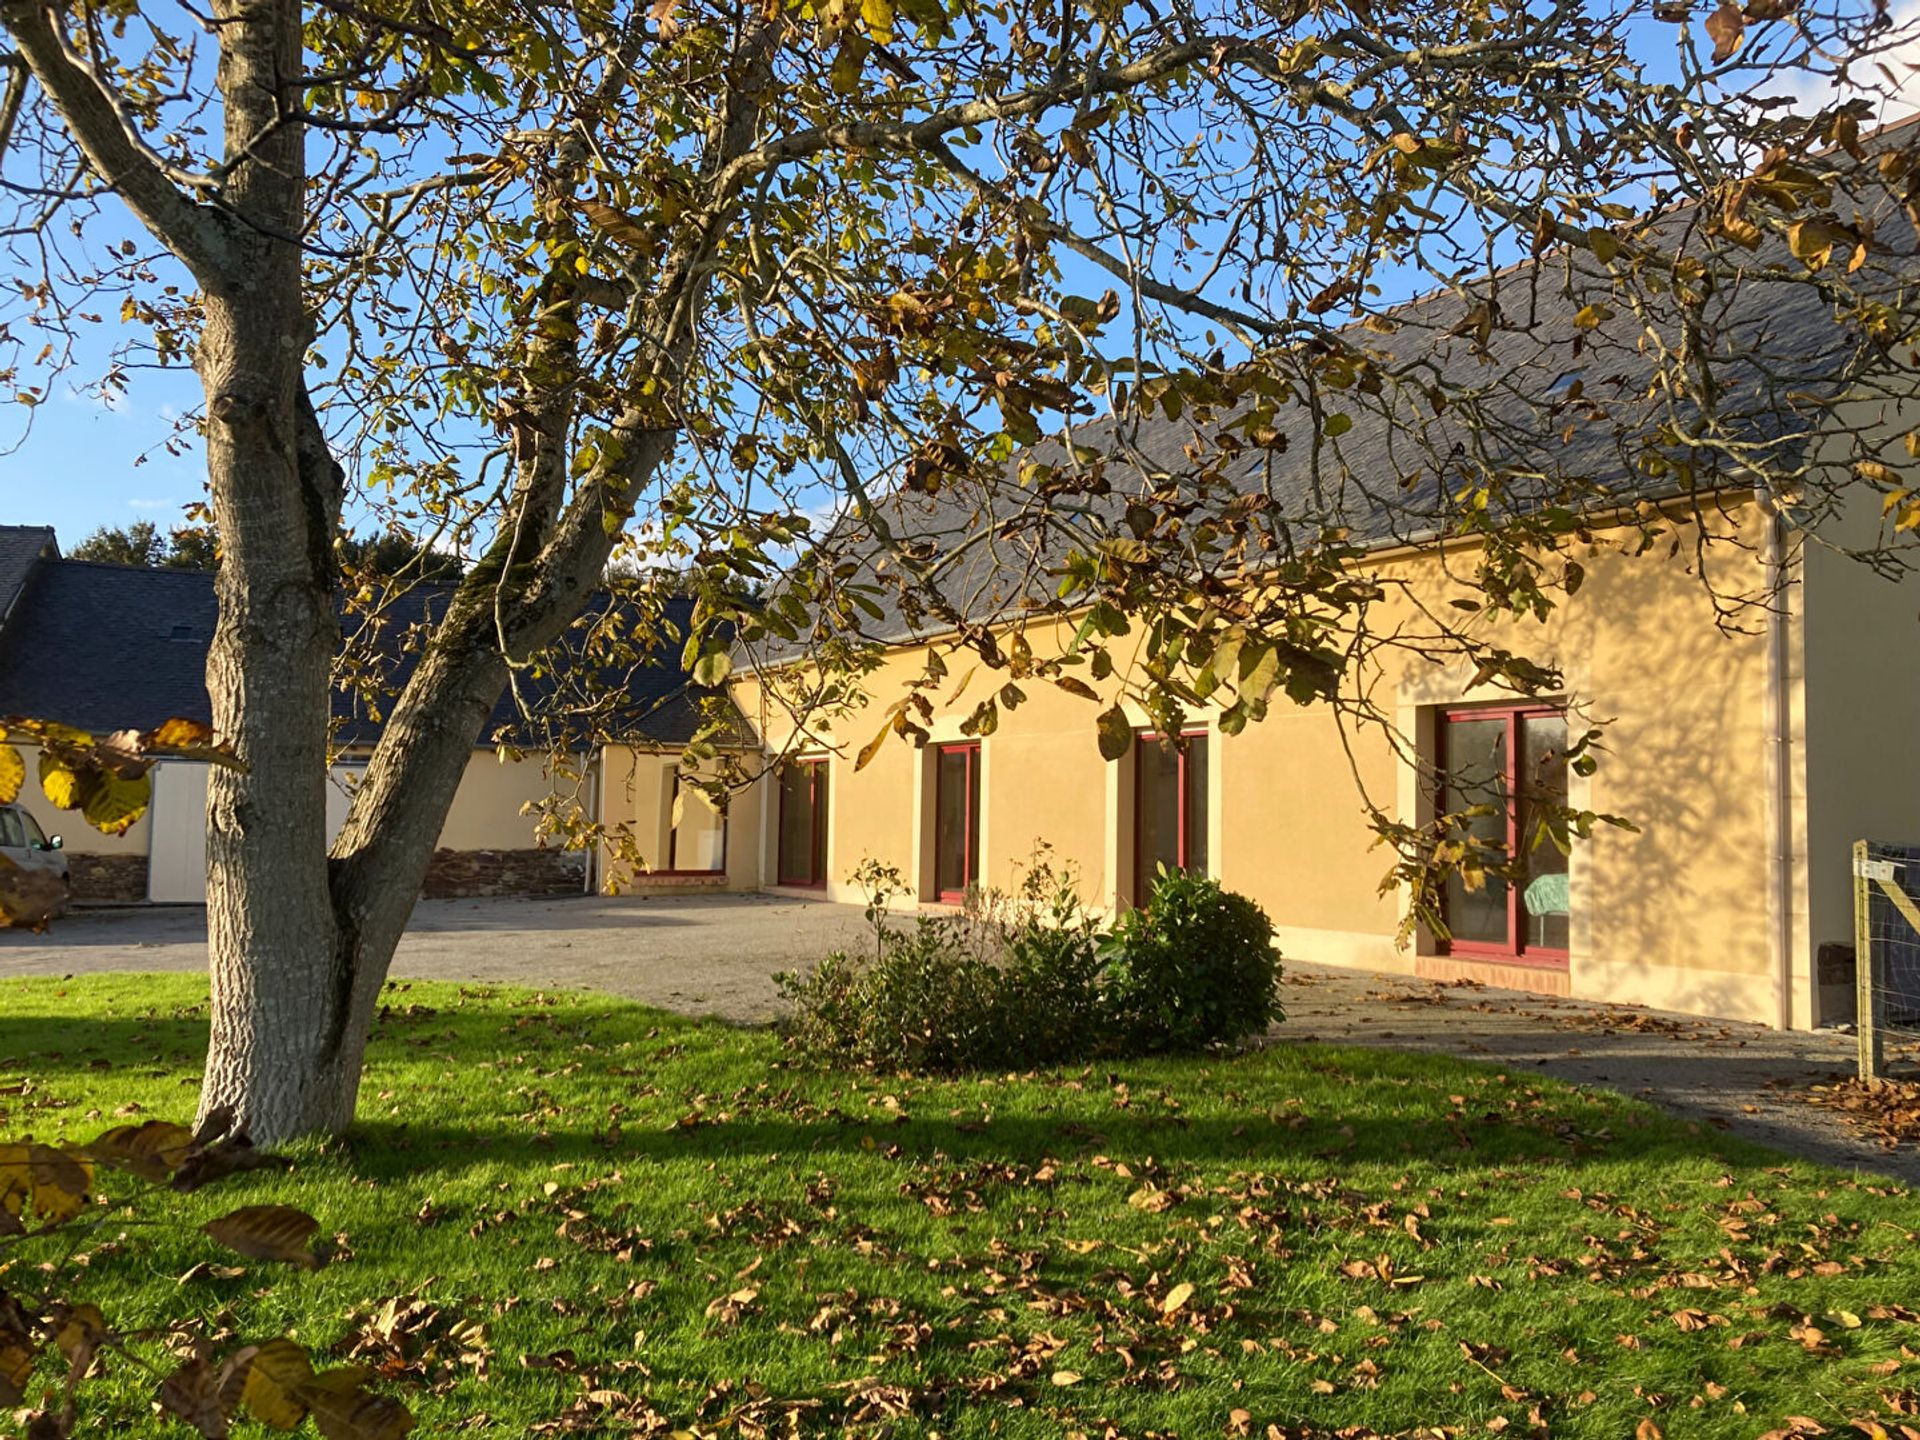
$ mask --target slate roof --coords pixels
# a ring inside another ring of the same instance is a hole
[[[25,714],[99,731],[156,726],[171,717],[211,721],[204,669],[217,615],[213,573],[145,568],[47,558],[37,563],[14,612],[0,632],[0,714]],[[676,642],[663,641],[644,662],[587,678],[563,645],[544,674],[524,677],[522,689],[538,719],[544,703],[571,686],[597,694],[618,693],[596,716],[606,730],[642,744],[684,744],[701,728],[703,692],[685,683]],[[443,613],[450,588],[420,586],[397,603],[386,634],[397,636],[431,615]],[[335,692],[334,707],[341,744],[371,744],[381,728],[352,693]],[[508,695],[496,707],[474,742],[489,745],[499,738],[535,746],[546,737],[530,731]],[[398,687],[411,672],[415,656],[395,644],[379,650],[385,684]],[[693,602],[679,598],[666,603],[667,618],[684,634]]]
[[[45,553],[57,558],[59,553],[54,531],[50,527],[34,526],[0,526],[0,625],[4,623],[37,560]]]
[[[1418,388],[1389,386],[1384,396],[1319,391],[1324,410],[1344,409],[1351,428],[1315,448],[1313,418],[1302,404],[1280,404],[1270,426],[1286,443],[1244,449],[1217,467],[1218,480],[1234,495],[1264,495],[1279,527],[1308,540],[1330,525],[1364,548],[1389,549],[1456,532],[1463,510],[1453,492],[1477,467],[1521,473],[1504,497],[1508,514],[1559,504],[1589,515],[1637,502],[1751,486],[1752,478],[1731,470],[1687,486],[1637,473],[1634,463],[1662,424],[1699,418],[1649,397],[1643,321],[1625,303],[1592,329],[1575,325],[1575,313],[1608,285],[1591,254],[1557,250],[1470,285],[1465,293],[1435,291],[1398,307],[1394,334],[1344,332],[1382,366],[1418,376],[1421,367],[1482,390],[1493,430],[1466,430],[1450,411],[1437,416]],[[1157,412],[1122,429],[1110,419],[1075,426],[1073,442],[1104,464],[1112,492],[1068,497],[1081,513],[1075,537],[1009,522],[1035,502],[1019,475],[1019,458],[1064,466],[1070,457],[1061,440],[1045,439],[998,472],[928,494],[894,489],[876,501],[889,529],[940,572],[940,606],[900,606],[900,563],[858,519],[844,514],[822,543],[837,561],[855,560],[862,579],[882,581],[881,618],[860,620],[862,637],[891,643],[923,640],[953,629],[939,609],[973,622],[1008,618],[1055,592],[1060,558],[1099,534],[1123,534],[1127,501],[1154,489],[1195,492],[1190,444],[1211,439],[1187,414],[1172,420]],[[1723,391],[1716,414],[1723,433],[1766,447],[1772,458],[1789,467],[1802,455],[1826,402],[1847,386],[1857,340],[1835,323],[1833,305],[1812,285],[1765,273],[1786,254],[1772,245],[1755,254],[1744,281],[1707,301],[1703,328]],[[1912,253],[1912,222],[1882,194],[1875,216],[1885,254]],[[1680,207],[1655,223],[1661,245],[1697,247],[1698,211]],[[1677,301],[1640,294],[1665,336],[1681,333]],[[1490,294],[1500,316],[1482,345],[1471,332],[1471,309]],[[1586,419],[1581,403],[1562,398],[1575,378],[1606,413],[1603,422]],[[748,660],[770,665],[802,653],[800,645],[777,645]],[[1208,428],[1215,435],[1247,412],[1245,403],[1221,412]]]

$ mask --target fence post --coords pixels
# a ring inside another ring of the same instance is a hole
[[[1859,840],[1853,846],[1852,874],[1855,947],[1857,1053],[1860,1080],[1870,1084],[1879,1081],[1883,1067],[1883,1045],[1879,1020],[1874,970],[1875,958],[1871,935],[1869,849],[1867,841]]]

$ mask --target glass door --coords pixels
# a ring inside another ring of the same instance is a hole
[[[822,757],[787,762],[780,772],[777,879],[781,885],[824,887],[826,882],[827,799],[827,761]]]
[[[979,744],[942,745],[935,756],[935,887],[940,900],[955,903],[963,902],[978,876],[979,822]]]
[[[1512,879],[1489,876],[1478,889],[1470,889],[1457,872],[1447,877],[1444,904],[1449,953],[1564,968],[1567,962],[1570,903],[1568,859],[1554,839],[1550,817],[1567,806],[1567,725],[1564,712],[1544,706],[1462,708],[1441,714],[1439,728],[1442,811],[1451,814],[1480,810],[1464,822],[1467,833],[1511,859]]]

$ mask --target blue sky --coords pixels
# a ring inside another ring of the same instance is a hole
[[[204,466],[196,445],[177,456],[167,455],[163,444],[174,432],[173,419],[199,402],[198,384],[190,373],[135,372],[126,393],[109,404],[74,387],[103,369],[106,345],[101,343],[90,367],[84,364],[56,383],[54,396],[37,408],[23,437],[16,420],[0,465],[0,516],[6,523],[54,525],[63,548],[69,548],[97,527],[148,519],[165,529],[184,523],[182,510],[204,494]]]

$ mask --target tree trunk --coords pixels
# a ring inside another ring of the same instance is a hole
[[[232,232],[235,255],[224,284],[208,287],[205,322],[195,361],[207,401],[206,449],[214,516],[224,549],[217,582],[220,604],[207,675],[215,728],[232,745],[244,770],[213,767],[208,796],[208,925],[213,1020],[200,1114],[224,1108],[260,1144],[343,1125],[351,1118],[357,1083],[358,1048],[346,1045],[351,977],[341,971],[328,883],[325,829],[330,672],[338,641],[331,548],[339,513],[338,471],[327,458],[301,386],[310,326],[302,304],[300,233],[303,218],[304,150],[301,127],[280,112],[299,98],[291,83],[300,65],[299,6],[291,0],[221,0],[219,82],[225,105],[225,151],[237,161],[224,200],[246,223]]]
[[[339,519],[340,478],[300,384],[307,328],[300,304],[298,247],[279,238],[299,232],[299,125],[265,125],[299,56],[297,23],[283,22],[271,47],[257,45],[261,22],[254,17],[221,30],[229,154],[245,154],[264,209],[285,205],[283,220],[256,215],[243,305],[210,304],[198,365],[209,399],[209,466],[223,546],[220,625],[208,667],[216,727],[236,744],[245,772],[218,771],[209,795],[209,934],[214,1024],[200,1115],[227,1109],[259,1144],[344,1128],[353,1120],[366,1042],[393,954],[417,898],[438,836],[487,717],[505,689],[509,665],[557,639],[599,581],[611,547],[603,515],[626,504],[672,452],[676,435],[646,407],[631,407],[612,425],[619,460],[587,477],[564,517],[566,414],[557,412],[509,507],[491,556],[469,574],[390,714],[330,859],[324,830],[329,677],[338,642],[331,543]],[[657,373],[671,375],[684,361],[708,283],[697,243],[665,264],[655,305],[669,339]],[[757,99],[730,116],[714,135],[721,156],[740,152],[752,134]],[[264,13],[221,0],[222,17]],[[275,0],[272,14],[297,17],[297,4]]]

